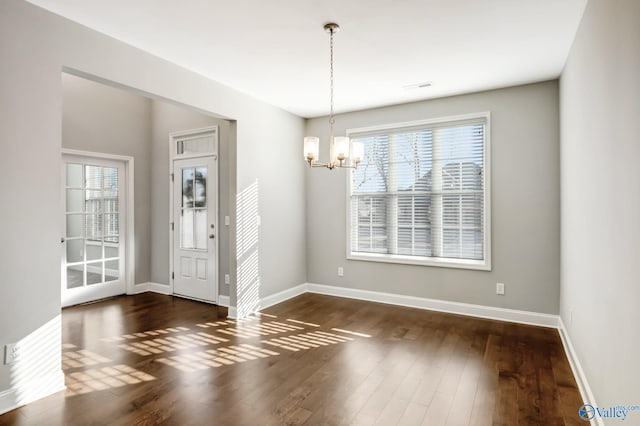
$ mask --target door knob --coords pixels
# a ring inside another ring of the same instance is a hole
[[[214,239],[215,237],[215,235],[214,234],[210,234],[209,237],[210,239]]]

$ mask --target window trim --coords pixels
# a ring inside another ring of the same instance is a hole
[[[481,119],[485,120],[483,159],[485,171],[483,175],[484,193],[484,260],[476,260],[434,257],[425,257],[391,254],[352,252],[351,244],[351,173],[345,173],[346,185],[345,211],[346,215],[346,260],[379,262],[412,265],[492,271],[491,240],[491,183],[492,179],[491,156],[491,128],[490,111],[480,112],[453,116],[449,116],[406,122],[395,123],[359,128],[347,129],[346,134],[349,138],[367,133],[380,133],[402,129]]]

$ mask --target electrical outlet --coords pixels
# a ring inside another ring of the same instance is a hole
[[[500,295],[504,295],[505,293],[505,287],[504,283],[496,283],[496,294]]]
[[[5,354],[4,363],[6,364],[10,364],[18,360],[19,354],[19,348],[16,343],[10,343],[5,345]]]
[[[224,276],[224,280],[225,284],[229,285],[230,283],[230,276],[229,274],[225,274]]]
[[[230,224],[230,218],[229,216],[225,216],[224,218],[224,222],[225,226],[229,226]]]
[[[344,275],[344,271],[343,267],[338,267],[337,273],[339,277],[343,277]]]

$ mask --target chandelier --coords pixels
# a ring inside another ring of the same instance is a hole
[[[304,157],[310,167],[323,167],[331,170],[337,167],[342,168],[356,168],[364,153],[364,148],[363,144],[358,142],[350,143],[349,138],[345,136],[338,136],[334,137],[334,73],[333,44],[334,34],[338,32],[340,28],[338,24],[334,23],[328,23],[324,25],[324,30],[330,34],[330,91],[329,138],[329,161],[325,163],[319,161],[319,138],[314,136],[308,136],[304,138]],[[351,158],[350,162],[347,160]]]

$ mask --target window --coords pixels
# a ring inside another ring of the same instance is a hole
[[[488,137],[489,113],[468,116],[349,131],[351,139],[364,144],[365,154],[357,169],[352,170],[349,181],[349,258],[356,259],[490,270],[490,255]]]
[[[85,165],[85,190],[84,211],[88,213],[85,217],[85,235],[88,241],[101,241],[103,240],[107,243],[119,243],[118,180],[118,172],[117,168]]]

